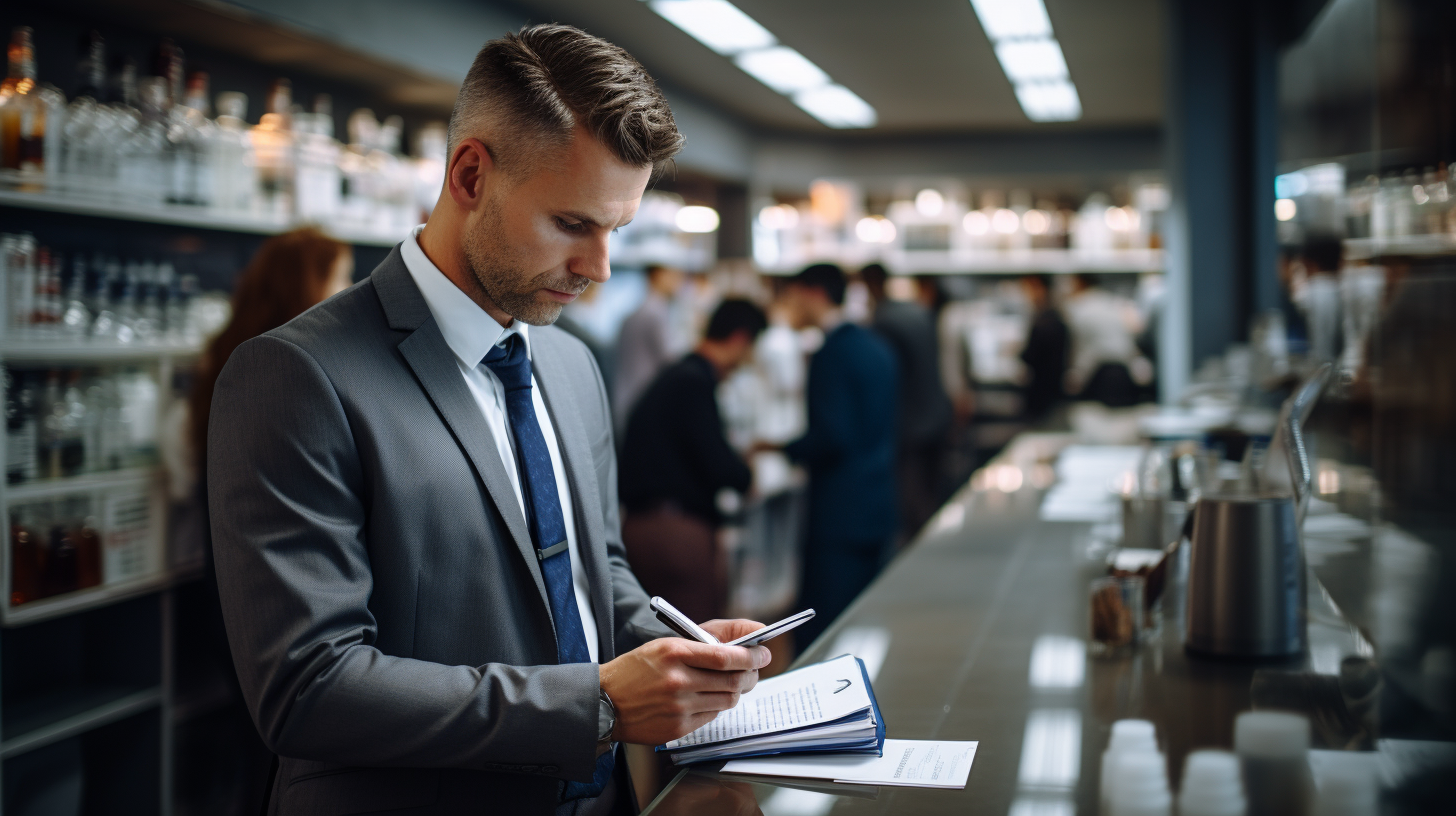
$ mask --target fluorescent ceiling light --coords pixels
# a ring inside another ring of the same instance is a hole
[[[970,0],[988,36],[994,41],[1011,38],[1051,37],[1052,28],[1042,0]]]
[[[760,24],[726,0],[651,0],[650,7],[657,13],[716,52],[727,56],[746,50],[766,48],[776,44],[774,36]]]
[[[1035,82],[1018,84],[1015,89],[1018,100],[1027,116],[1033,121],[1040,122],[1072,121],[1081,117],[1080,101],[1076,89],[1070,81],[1060,80],[1051,82]]]
[[[1068,69],[1060,46],[1055,39],[1036,39],[1032,40],[1011,40],[998,43],[995,49],[997,57],[1004,71],[1013,84],[1035,81],[1064,80],[1068,78]]]
[[[874,108],[843,86],[834,84],[825,72],[794,49],[779,44],[773,34],[727,0],[645,0],[651,9],[717,53],[733,58],[738,67],[778,93],[790,96],[799,107],[826,125],[836,128],[870,128],[878,121]]]
[[[825,72],[794,49],[784,46],[770,48],[742,53],[734,61],[744,71],[779,93],[788,94],[830,84],[830,78]]]
[[[871,106],[847,88],[836,84],[832,84],[797,93],[792,97],[795,104],[828,126],[838,128],[870,128],[877,122],[877,114]]]

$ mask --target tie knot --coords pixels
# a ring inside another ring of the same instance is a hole
[[[483,360],[484,364],[492,370],[501,381],[507,392],[531,387],[531,363],[527,354],[524,339],[517,333],[512,333],[502,345],[493,346]]]

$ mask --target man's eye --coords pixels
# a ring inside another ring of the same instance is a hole
[[[575,233],[580,232],[583,228],[583,224],[579,222],[570,222],[558,217],[556,220],[560,228],[564,231],[571,233]]]

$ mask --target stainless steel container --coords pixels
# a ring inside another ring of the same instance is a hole
[[[1301,653],[1306,646],[1306,569],[1299,541],[1296,502],[1290,495],[1218,495],[1203,498],[1196,504],[1188,575],[1185,644],[1188,649],[1211,655],[1254,658],[1286,656]]]
[[[1283,405],[1279,425],[1262,470],[1247,487],[1215,490],[1197,501],[1190,544],[1184,644],[1189,650],[1217,656],[1256,658],[1291,656],[1306,649],[1306,569],[1299,533],[1310,493],[1312,472],[1301,429],[1332,373],[1327,363],[1316,370]]]

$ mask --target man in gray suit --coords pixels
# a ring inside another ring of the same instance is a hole
[[[208,480],[218,579],[230,640],[247,702],[264,739],[281,758],[270,805],[273,814],[598,814],[631,812],[633,802],[616,746],[619,742],[658,743],[684,735],[735,704],[770,658],[766,649],[701,644],[673,637],[654,620],[621,546],[611,416],[601,377],[585,346],[549,324],[590,282],[608,279],[607,235],[633,218],[648,180],[682,145],[670,111],[652,80],[626,52],[568,26],[535,26],[484,45],[463,85],[451,122],[447,178],[434,213],[362,283],[235,351],[219,378],[210,422]],[[752,621],[714,621],[704,627],[725,641],[758,627]]]

